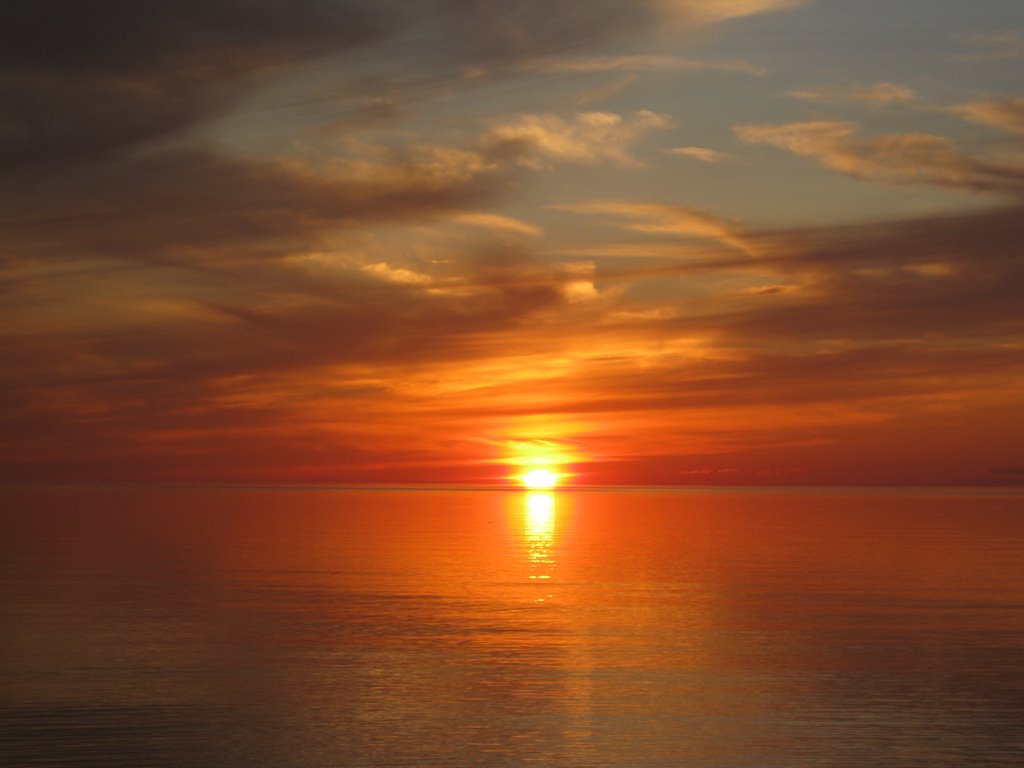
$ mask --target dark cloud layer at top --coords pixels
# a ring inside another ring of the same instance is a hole
[[[153,0],[143,3],[121,0],[69,2],[62,0],[10,0],[0,12],[0,67],[37,73],[79,76],[120,75],[129,72],[141,76],[178,68],[185,77],[217,76],[239,70],[276,65],[297,58],[366,41],[375,34],[377,25],[371,21],[370,6],[349,1],[327,3],[320,0]]]
[[[294,63],[352,50],[368,43],[402,39],[402,50],[420,79],[454,75],[466,66],[491,65],[563,49],[628,28],[650,16],[648,4],[611,0],[559,3],[458,0],[423,2],[395,0],[217,0],[76,2],[15,0],[0,7],[0,168],[67,161],[107,152],[177,132],[222,112],[261,77]]]
[[[350,3],[323,3],[312,0],[249,2],[226,0],[174,2],[20,2],[5,3],[0,11],[0,156],[0,167],[64,161],[112,150],[179,130],[223,109],[249,77],[302,58],[363,43],[379,34],[368,12]]]

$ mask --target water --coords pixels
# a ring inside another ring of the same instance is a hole
[[[682,766],[748,768],[819,766],[1018,766],[1024,764],[1024,498],[1020,491],[683,491],[577,492],[104,489],[4,490],[0,552],[0,766],[295,768],[383,766]]]

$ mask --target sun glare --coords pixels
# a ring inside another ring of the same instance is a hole
[[[534,469],[522,475],[521,479],[525,487],[532,489],[549,489],[554,487],[557,483],[559,479],[558,475],[546,469]]]

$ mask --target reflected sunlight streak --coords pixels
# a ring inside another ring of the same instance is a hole
[[[555,565],[552,552],[555,539],[555,498],[552,492],[530,492],[525,495],[524,535],[526,540],[527,554],[531,567],[530,580],[551,580],[551,571]],[[540,596],[536,602],[544,602],[545,596]]]
[[[548,539],[553,538],[555,503],[554,494],[547,492],[531,492],[526,494],[526,524],[527,536],[532,540],[541,538]]]

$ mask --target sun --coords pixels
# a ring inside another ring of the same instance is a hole
[[[525,473],[520,478],[524,486],[531,489],[548,489],[552,488],[558,483],[559,475],[546,469],[538,468]]]

